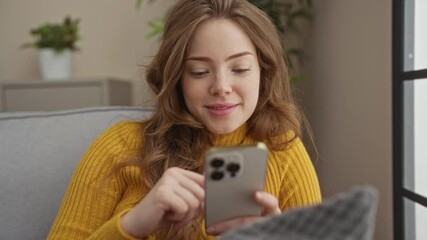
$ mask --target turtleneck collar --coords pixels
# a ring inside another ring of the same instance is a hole
[[[247,131],[247,124],[245,123],[235,130],[229,133],[223,134],[215,134],[211,133],[211,136],[213,141],[213,145],[216,146],[226,146],[239,145],[244,143]]]

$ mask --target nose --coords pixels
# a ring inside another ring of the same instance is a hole
[[[225,75],[221,73],[217,73],[214,78],[210,87],[209,91],[211,95],[220,96],[224,96],[230,94],[232,91],[231,83],[229,79]]]

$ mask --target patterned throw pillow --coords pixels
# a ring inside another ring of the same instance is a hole
[[[374,187],[367,186],[362,187],[356,187],[348,192],[338,194],[330,199],[326,200],[321,204],[309,207],[291,210],[277,216],[271,217],[231,231],[225,234],[220,238],[223,240],[250,240],[261,239],[276,240],[280,239],[287,240],[371,240],[373,236],[374,223],[377,204],[377,192]]]

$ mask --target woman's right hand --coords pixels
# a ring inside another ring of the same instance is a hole
[[[204,183],[204,176],[190,171],[175,167],[166,170],[160,179],[148,194],[130,211],[125,214],[121,219],[121,225],[124,231],[134,237],[141,238],[146,236],[161,228],[174,224],[174,228],[178,229],[184,226],[197,216],[203,205],[205,194],[203,185]]]

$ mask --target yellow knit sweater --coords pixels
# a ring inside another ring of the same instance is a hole
[[[139,154],[142,141],[142,134],[143,122],[122,122],[112,127],[99,136],[94,142],[83,157],[73,175],[56,218],[47,239],[134,239],[122,230],[119,223],[120,217],[140,201],[146,195],[141,178],[141,170],[137,167],[129,166],[121,169],[118,174],[107,177],[115,167]],[[266,181],[266,191],[276,196],[282,210],[319,203],[321,199],[320,190],[317,177],[310,159],[300,139],[296,139],[286,151],[269,152],[268,170]],[[253,140],[245,138],[246,127],[244,126],[231,133],[215,137],[214,145],[219,146],[226,146],[240,144],[252,144]],[[194,239],[208,239],[203,229],[201,234],[195,234]],[[200,228],[204,228],[203,223]]]

